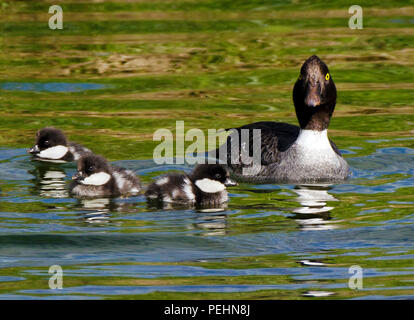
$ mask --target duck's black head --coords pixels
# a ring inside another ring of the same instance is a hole
[[[205,179],[216,181],[226,186],[232,186],[237,184],[234,181],[230,179],[230,175],[228,170],[226,166],[218,164],[200,164],[195,167],[190,177],[192,181],[195,182]]]
[[[293,93],[293,99],[298,120],[301,128],[306,129],[322,131],[328,128],[331,117],[335,107],[337,94],[335,85],[329,72],[327,65],[315,55],[313,55],[305,61],[301,68],[299,77],[294,86]]]
[[[104,184],[109,181],[110,177],[111,170],[111,166],[104,157],[97,155],[93,154],[89,154],[80,158],[77,164],[77,173],[71,179],[76,180],[84,184],[96,185],[100,185]]]
[[[67,141],[65,136],[61,130],[52,127],[48,127],[40,130],[36,133],[36,139],[35,144],[32,148],[27,151],[32,154],[36,154],[42,151],[52,147],[59,146],[67,146]]]

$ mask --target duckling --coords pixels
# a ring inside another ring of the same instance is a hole
[[[77,165],[78,172],[72,177],[73,181],[70,187],[70,193],[76,196],[83,197],[104,197],[124,195],[135,195],[139,193],[141,189],[141,184],[139,178],[130,170],[110,165],[104,157],[93,154],[89,154],[79,159]]]
[[[336,103],[337,91],[332,77],[326,64],[318,57],[314,55],[307,59],[301,67],[300,74],[293,88],[293,100],[298,121],[300,126],[277,122],[266,121],[253,123],[236,128],[226,129],[232,131],[226,142],[227,151],[221,147],[214,151],[212,155],[227,163],[238,179],[244,180],[301,183],[307,182],[312,183],[329,181],[344,180],[349,176],[349,166],[334,143],[329,140],[327,131]],[[255,163],[243,161],[247,157],[242,157],[241,153],[251,157],[248,151],[253,150],[254,129],[261,130],[260,140],[261,156]],[[249,136],[247,143],[239,140],[241,130],[248,130]]]
[[[149,186],[145,194],[149,201],[157,200],[157,201],[170,203],[193,204],[202,206],[217,205],[228,201],[228,196],[226,186],[237,185],[230,178],[228,169],[224,166],[219,164],[201,164],[196,166],[191,174],[168,174],[158,179]]]
[[[40,130],[36,133],[36,141],[34,146],[30,149],[27,152],[33,155],[35,159],[57,162],[66,162],[77,161],[82,156],[92,152],[90,150],[78,144],[72,142],[68,142],[64,134],[61,130],[51,127],[47,127]]]

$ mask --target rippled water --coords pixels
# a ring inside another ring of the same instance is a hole
[[[56,82],[34,83],[30,82],[26,83],[14,82],[5,82],[0,84],[0,90],[17,91],[22,91],[45,92],[79,92],[87,90],[92,90],[103,89],[106,87],[102,84],[86,83],[68,83]]]
[[[201,212],[193,210],[155,210],[147,207],[144,197],[140,196],[124,199],[106,199],[78,200],[68,197],[66,188],[71,175],[75,172],[75,164],[54,164],[30,160],[23,149],[0,149],[1,202],[0,225],[0,281],[8,284],[13,290],[2,291],[0,298],[49,298],[160,297],[168,292],[173,297],[187,297],[192,294],[218,294],[224,297],[234,292],[241,297],[263,298],[324,296],[379,298],[386,296],[398,297],[413,297],[414,255],[414,221],[412,192],[414,187],[414,148],[377,148],[370,155],[348,159],[352,167],[352,178],[343,184],[318,186],[270,185],[241,185],[230,189],[230,201],[227,208],[218,212]],[[184,166],[155,166],[152,160],[127,160],[114,163],[134,170],[142,177],[159,175],[170,169],[192,170]],[[64,287],[61,291],[48,289],[48,267],[55,264],[62,266],[64,274]],[[363,268],[364,288],[356,293],[348,288],[349,270],[350,265],[359,265]]]

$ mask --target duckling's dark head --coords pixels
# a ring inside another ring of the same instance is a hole
[[[299,77],[294,86],[293,93],[293,99],[298,120],[301,128],[321,131],[327,129],[336,103],[336,87],[329,72],[327,65],[315,55],[313,55],[305,61],[301,68]]]
[[[58,146],[67,146],[67,141],[65,136],[61,130],[51,127],[47,127],[40,130],[36,133],[36,142],[33,148],[32,148],[27,152],[34,154],[38,153],[43,150],[53,147]]]
[[[80,158],[78,161],[77,166],[78,171],[71,179],[79,181],[85,181],[88,177],[94,183],[89,183],[87,179],[87,183],[83,184],[92,184],[99,185],[94,180],[100,181],[104,180],[108,181],[110,177],[111,168],[109,164],[106,159],[101,156],[93,154],[89,154]]]
[[[228,170],[226,166],[219,164],[201,164],[196,166],[191,175],[191,179],[195,182],[205,179],[217,181],[226,186],[232,186],[237,184],[234,181],[230,179],[230,175]]]

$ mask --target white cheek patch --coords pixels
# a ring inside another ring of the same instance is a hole
[[[209,193],[216,193],[225,190],[225,185],[217,181],[206,178],[195,181],[195,184],[198,188],[204,192]]]
[[[80,181],[82,184],[87,185],[93,185],[98,186],[106,184],[110,179],[112,177],[107,173],[103,172],[99,172],[91,175],[88,177]]]
[[[68,151],[68,149],[67,147],[62,145],[58,145],[58,146],[51,147],[41,151],[41,152],[36,155],[38,157],[50,159],[54,159],[54,160],[62,158]]]

